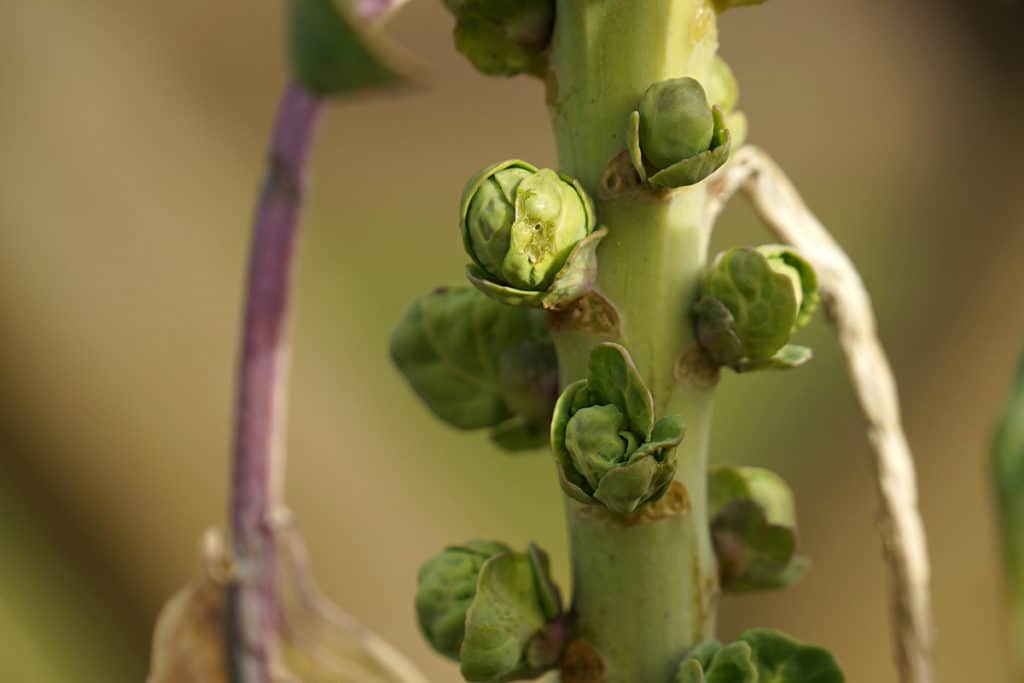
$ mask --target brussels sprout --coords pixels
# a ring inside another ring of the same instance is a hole
[[[743,633],[737,641],[724,645],[716,641],[707,641],[694,648],[681,663],[673,683],[754,683],[770,681],[777,683],[844,683],[845,679],[834,657],[824,649],[799,642],[776,630],[764,629],[752,629]]]
[[[787,247],[771,245],[757,249],[747,248],[732,249],[718,255],[705,275],[701,296],[694,308],[697,320],[697,335],[700,343],[720,365],[731,367],[737,372],[765,368],[785,368],[798,366],[811,358],[810,349],[786,344],[793,333],[810,319],[818,300],[816,275],[810,265]]]
[[[614,343],[604,343],[595,348],[590,357],[588,378],[570,385],[558,400],[551,426],[552,446],[563,489],[569,496],[587,504],[601,504],[616,513],[624,515],[631,513],[642,504],[660,498],[671,483],[676,468],[675,451],[685,432],[677,415],[655,421],[652,396],[640,377],[626,349]]]
[[[714,125],[713,115],[703,88],[697,80],[688,77],[661,81],[651,85],[643,95],[638,110],[640,114],[640,145],[645,158],[657,168],[661,169],[706,150],[710,147]]]
[[[731,137],[720,108],[709,105],[704,89],[698,81],[689,77],[659,81],[651,85],[643,95],[637,111],[632,112],[627,130],[627,147],[633,166],[642,180],[655,188],[672,188],[695,184],[714,172],[728,159]],[[716,92],[716,96],[728,97],[729,93]],[[716,88],[729,85],[716,82]]]
[[[463,546],[449,547],[423,565],[419,574],[419,587],[415,601],[420,627],[429,643],[440,653],[460,662],[463,676],[467,681],[496,681],[536,676],[555,665],[564,644],[561,597],[550,576],[547,554],[532,544],[526,553],[512,551],[506,544],[490,541],[474,541]]]
[[[547,68],[546,50],[552,36],[554,16],[554,0],[443,0],[457,20],[454,32],[456,47],[481,73],[497,76],[511,76],[524,73],[541,76]]]
[[[785,588],[799,579],[807,569],[807,560],[796,555],[796,525],[793,495],[785,481],[769,470],[751,467],[722,467],[710,471],[708,489],[712,539],[718,560],[720,584],[725,592],[742,592]]]
[[[558,307],[578,298],[591,288],[596,274],[596,246],[606,232],[594,232],[593,205],[579,183],[548,169],[539,169],[523,161],[509,160],[486,168],[468,183],[462,198],[460,225],[465,249],[474,262],[468,269],[469,278],[481,291],[507,304]]]
[[[426,562],[419,571],[419,586],[415,599],[415,606],[420,627],[427,640],[436,651],[457,661],[465,633],[466,614],[476,593],[478,577],[485,562],[496,555],[510,551],[509,547],[499,542],[474,541],[463,546],[449,547]]]

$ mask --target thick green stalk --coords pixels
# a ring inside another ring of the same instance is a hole
[[[687,432],[678,454],[677,483],[666,498],[625,521],[599,508],[567,504],[574,584],[573,614],[575,631],[597,649],[604,661],[606,683],[667,683],[685,650],[713,633],[717,582],[705,508],[708,433],[715,376],[696,349],[689,312],[706,259],[708,233],[704,223],[706,194],[703,184],[658,195],[638,188],[622,191],[602,183],[608,163],[625,149],[626,122],[649,84],[669,78],[691,76],[704,81],[717,46],[714,9],[708,1],[699,0],[558,0],[548,96],[562,170],[578,178],[597,200],[598,222],[610,229],[599,251],[598,289],[617,311],[619,330],[554,327],[563,385],[584,377],[590,349],[602,339],[615,339],[627,347],[653,394],[657,415],[682,414]]]

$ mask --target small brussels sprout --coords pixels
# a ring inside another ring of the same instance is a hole
[[[709,149],[713,133],[714,120],[704,89],[698,81],[689,77],[660,81],[650,86],[643,95],[638,110],[640,114],[640,145],[645,158],[660,169]]]
[[[694,648],[681,663],[673,683],[754,683],[770,681],[774,683],[844,683],[845,678],[834,657],[822,648],[801,643],[776,630],[764,629],[752,629],[743,633],[737,641],[724,645],[716,641],[707,641]]]
[[[614,343],[604,343],[595,348],[590,357],[588,378],[570,385],[558,400],[551,426],[552,446],[563,489],[570,497],[588,504],[600,504],[620,515],[630,514],[642,504],[659,499],[669,487],[676,468],[675,451],[684,434],[680,417],[672,416],[655,421],[652,397],[625,348]]]
[[[591,288],[596,274],[596,246],[606,232],[594,230],[594,213],[591,201],[578,182],[549,169],[539,169],[523,161],[509,160],[486,168],[468,183],[462,198],[460,224],[465,249],[474,262],[468,269],[469,280],[483,292],[507,304],[555,308],[578,298]]]
[[[509,547],[499,542],[483,541],[473,541],[463,546],[449,547],[426,562],[419,571],[419,586],[415,599],[415,606],[420,627],[427,640],[436,651],[457,661],[465,633],[466,614],[476,593],[478,578],[485,562],[492,557],[510,551]]]
[[[440,653],[461,663],[462,676],[468,681],[495,681],[534,677],[555,665],[564,644],[564,631],[560,626],[563,612],[560,593],[551,579],[548,556],[532,543],[526,553],[514,552],[502,542],[474,541],[463,546],[449,547],[425,563],[419,572],[419,586],[415,600],[420,627],[428,642]]]
[[[672,188],[695,184],[714,172],[728,159],[731,138],[720,109],[709,105],[705,90],[698,81],[690,77],[663,80],[650,86],[644,94],[636,111],[632,112],[627,130],[627,147],[631,161],[641,180],[655,188]]]
[[[546,51],[552,37],[554,17],[554,0],[443,0],[457,20],[454,32],[456,47],[482,74],[497,76],[511,76],[523,73],[542,76],[547,66]]]
[[[718,561],[720,584],[725,592],[743,592],[784,588],[798,580],[806,570],[808,561],[796,555],[796,519],[792,492],[782,478],[767,469],[751,467],[720,467],[709,472],[708,491],[712,538]]]
[[[812,267],[791,249],[776,244],[758,248],[734,248],[718,255],[705,275],[700,298],[695,305],[698,341],[715,361],[738,372],[766,368],[786,368],[798,366],[811,358],[809,349],[787,344],[793,333],[809,321],[818,301],[816,276]]]

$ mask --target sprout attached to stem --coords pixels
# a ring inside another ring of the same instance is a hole
[[[641,179],[654,189],[663,189],[681,187],[698,183],[723,165],[728,158],[731,145],[731,137],[721,110],[716,106],[709,105],[705,90],[698,81],[690,77],[663,80],[650,86],[644,94],[636,111],[632,112],[627,130],[627,149],[634,168]],[[716,82],[716,88],[724,85]]]
[[[592,287],[596,272],[596,246],[606,232],[594,230],[594,209],[591,201],[578,182],[549,169],[539,169],[523,161],[511,160],[487,167],[468,182],[462,198],[460,225],[465,249],[474,262],[467,268],[470,281],[486,294],[507,304],[558,308],[582,296]]]
[[[550,576],[549,558],[545,552],[531,544],[526,552],[514,552],[505,544],[493,541],[473,541],[461,546],[448,547],[421,567],[415,604],[421,630],[431,646],[440,653],[461,663],[462,676],[468,681],[500,681],[535,677],[555,666],[566,640],[561,596]]]
[[[757,248],[735,248],[719,254],[706,273],[702,287],[702,294],[695,306],[698,340],[716,362],[739,372],[765,368],[783,369],[798,366],[811,359],[810,349],[788,344],[793,333],[809,321],[818,302],[817,279],[813,268],[791,248],[778,245],[768,245]]]
[[[678,415],[655,420],[652,394],[645,385],[625,348],[613,343],[602,343],[591,353],[588,378],[568,386],[556,404],[551,430],[552,446],[563,489],[569,496],[587,504],[600,504],[620,515],[630,514],[644,503],[656,500],[665,493],[675,474],[675,451],[685,431]]]

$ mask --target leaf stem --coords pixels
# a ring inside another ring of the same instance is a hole
[[[270,144],[267,174],[254,215],[238,375],[231,484],[230,507],[235,582],[231,590],[228,611],[228,641],[231,680],[247,683],[269,683],[277,638],[278,621],[274,587],[274,550],[271,516],[282,502],[289,357],[287,329],[293,256],[303,202],[306,161],[322,107],[320,99],[291,83],[283,93]]]

